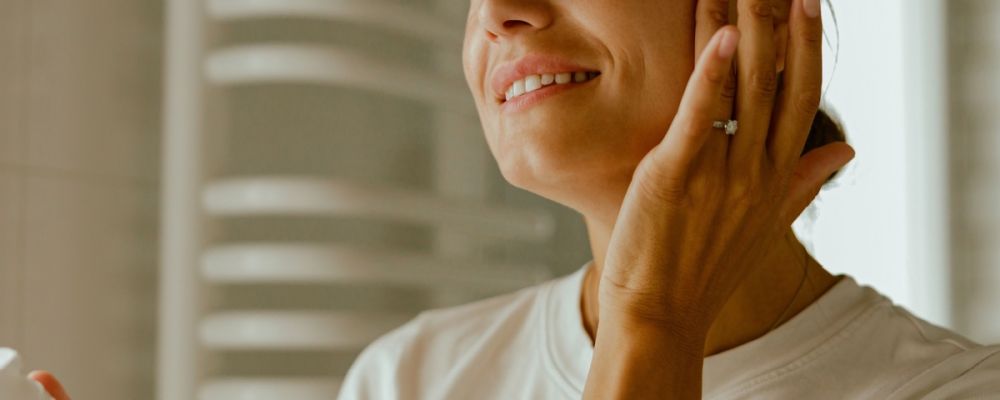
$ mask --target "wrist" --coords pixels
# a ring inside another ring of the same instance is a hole
[[[708,334],[706,329],[700,329],[691,324],[686,324],[663,320],[653,320],[615,315],[602,318],[597,330],[595,341],[604,341],[618,343],[625,347],[625,351],[635,347],[639,352],[653,347],[676,354],[683,354],[698,358],[703,358]]]
[[[712,323],[703,320],[704,312],[700,310],[694,310],[690,312],[655,310],[644,310],[640,307],[615,307],[611,305],[601,304],[599,311],[600,321],[600,327],[607,325],[623,333],[632,332],[638,332],[660,337],[667,337],[685,343],[704,342]]]
[[[701,377],[704,359],[704,337],[686,333],[680,334],[675,330],[652,324],[624,322],[612,318],[607,321],[602,320],[598,328],[593,357],[584,392],[584,399],[633,398],[655,398],[650,395],[660,396],[667,394],[676,399],[700,399],[701,387]]]

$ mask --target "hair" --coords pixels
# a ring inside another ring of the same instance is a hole
[[[817,148],[836,142],[847,142],[846,134],[838,121],[833,118],[827,111],[820,109],[816,114],[813,121],[807,138],[801,154],[803,155]],[[841,170],[838,170],[828,178],[826,182],[828,183],[837,177]]]
[[[846,134],[841,124],[836,119],[831,116],[831,113],[821,108],[816,114],[812,123],[805,145],[801,154],[803,155],[817,148],[836,142],[847,142]],[[830,0],[825,0],[824,2],[830,10],[830,14],[834,23],[835,32],[838,39],[836,45],[833,71],[836,72],[836,67],[839,56],[839,25],[837,22],[837,18]],[[826,183],[828,183],[837,177],[842,170],[838,170],[827,179]],[[826,44],[830,43],[828,36]]]

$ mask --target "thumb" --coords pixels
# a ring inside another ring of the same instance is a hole
[[[834,142],[812,150],[803,156],[799,161],[789,181],[788,195],[787,195],[782,214],[786,226],[790,226],[817,196],[822,187],[830,177],[834,173],[852,160],[855,156],[855,150],[845,142]]]

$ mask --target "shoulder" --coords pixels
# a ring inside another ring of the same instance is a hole
[[[936,365],[916,377],[895,392],[893,398],[951,399],[956,398],[995,398],[1000,397],[1000,344],[991,346],[983,346],[965,350],[943,360]]]
[[[1000,397],[1000,345],[983,346],[953,331],[926,321],[899,307],[891,307],[892,314],[904,321],[903,325],[913,334],[911,340],[900,343],[900,353],[908,353],[923,366],[894,392],[892,398],[914,398],[937,399],[966,398],[983,398],[988,394],[995,397]]]
[[[426,310],[402,325],[382,335],[365,347],[352,364],[343,381],[340,398],[400,398],[398,391],[418,391],[423,382],[432,382],[458,365],[469,364],[464,360],[487,357],[494,348],[510,348],[530,339],[535,316],[544,292],[554,281],[548,281],[512,292],[456,306]]]

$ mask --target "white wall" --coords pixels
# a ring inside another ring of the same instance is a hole
[[[838,24],[834,25],[830,12],[826,10],[825,28],[833,47],[826,48],[825,75],[828,86],[825,99],[844,124],[849,141],[858,153],[837,184],[825,190],[814,205],[815,224],[809,229],[800,218],[796,226],[802,239],[812,241],[814,256],[832,272],[850,274],[862,283],[870,285],[919,315],[934,322],[948,324],[948,317],[941,306],[949,301],[945,293],[924,288],[941,267],[922,255],[921,241],[947,238],[947,231],[931,232],[929,237],[915,237],[913,231],[926,232],[928,225],[924,218],[912,218],[932,211],[913,194],[925,189],[912,165],[916,163],[934,169],[935,160],[913,160],[910,143],[916,139],[913,135],[935,135],[941,132],[915,130],[908,120],[915,117],[915,111],[906,97],[915,93],[912,86],[938,83],[917,81],[906,61],[908,46],[921,38],[906,39],[908,8],[926,7],[930,3],[898,0],[842,0],[833,2]],[[833,71],[837,41],[837,26],[839,26],[839,59]]]

